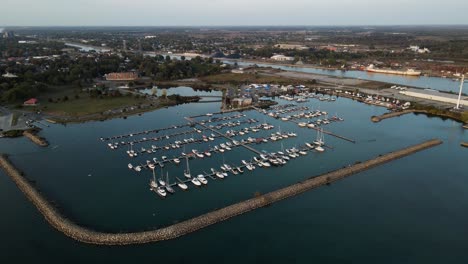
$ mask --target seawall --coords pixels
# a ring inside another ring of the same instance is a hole
[[[415,112],[415,110],[404,110],[402,111],[393,112],[382,114],[384,115],[376,116],[372,116],[371,119],[372,122],[379,122],[382,120],[399,116],[404,115],[406,114]]]
[[[44,147],[48,146],[50,144],[45,139],[39,136],[33,132],[27,131],[25,131],[24,130],[23,135],[28,138],[33,142],[38,145]]]
[[[52,205],[48,201],[14,166],[5,154],[0,156],[0,166],[15,183],[18,187],[40,212],[49,224],[62,233],[78,241],[86,243],[102,245],[124,245],[148,243],[172,239],[188,234],[211,225],[227,220],[231,218],[271,204],[321,186],[344,178],[351,175],[364,171],[381,164],[410,155],[416,152],[436,146],[442,143],[442,140],[434,139],[393,152],[356,164],[311,178],[278,190],[219,209],[167,227],[149,231],[125,233],[105,233],[82,227],[78,225],[59,213],[57,209]]]

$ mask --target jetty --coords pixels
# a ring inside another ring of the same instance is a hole
[[[6,155],[0,155],[0,166],[15,183],[18,187],[40,212],[48,223],[60,232],[78,241],[86,243],[101,245],[121,245],[140,244],[174,239],[212,225],[218,223],[225,221],[231,218],[300,194],[312,189],[337,181],[346,177],[372,168],[377,166],[409,155],[442,144],[442,140],[433,139],[400,150],[383,155],[379,155],[378,157],[321,175],[312,177],[297,183],[266,194],[262,195],[216,210],[163,228],[148,231],[124,233],[109,233],[101,232],[80,226],[62,214],[45,198],[41,192],[34,187],[22,173],[15,168]]]
[[[468,142],[461,142],[460,146],[461,145],[463,147],[467,147],[468,149]]]
[[[39,136],[34,132],[26,130],[26,131],[23,132],[23,135],[28,138],[33,142],[38,145],[42,147],[45,147],[49,145],[49,143],[43,138]]]
[[[402,111],[398,111],[382,114],[384,115],[376,116],[372,116],[371,119],[372,122],[379,122],[382,120],[399,116],[415,112],[415,110],[404,110]]]

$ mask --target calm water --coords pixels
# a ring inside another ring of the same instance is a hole
[[[428,77],[424,76],[416,77],[397,75],[373,73],[363,71],[349,70],[351,71],[329,70],[314,68],[284,66],[275,64],[260,64],[257,66],[264,67],[270,67],[289,71],[320,74],[335,76],[346,78],[353,78],[377,81],[421,88],[429,88],[442,91],[447,91],[458,92],[460,83],[459,81],[454,81],[450,78]],[[250,66],[256,63],[244,62],[237,62],[239,66]],[[226,63],[234,63],[231,61],[226,61]]]
[[[358,142],[354,144],[328,136],[324,140],[335,149],[320,154],[312,153],[291,161],[284,167],[258,170],[216,181],[211,180],[206,188],[191,187],[188,192],[178,191],[163,201],[147,189],[151,174],[147,171],[138,174],[127,169],[127,162],[137,163],[156,156],[166,155],[170,157],[183,151],[159,152],[152,156],[143,155],[131,161],[124,153],[125,149],[112,151],[98,138],[185,123],[182,117],[218,111],[221,103],[187,104],[123,119],[63,126],[53,125],[41,133],[52,143],[47,149],[36,147],[24,138],[0,140],[2,152],[11,153],[13,161],[35,181],[48,198],[59,202],[68,217],[83,225],[106,231],[135,231],[168,225],[253,196],[256,191],[267,192],[315,175],[435,137],[445,140],[443,145],[393,162],[351,177],[327,187],[320,188],[172,241],[129,247],[100,247],[81,244],[67,238],[50,227],[5,174],[0,171],[0,205],[3,210],[0,220],[1,246],[0,262],[5,263],[14,259],[16,263],[46,262],[53,263],[81,263],[92,260],[118,263],[163,261],[172,263],[201,262],[256,263],[261,262],[284,263],[423,263],[466,263],[468,259],[468,231],[465,226],[468,219],[468,174],[466,170],[467,150],[458,146],[462,140],[468,141],[467,132],[456,122],[422,116],[408,115],[374,124],[370,120],[370,116],[383,113],[385,109],[358,103],[341,97],[335,102],[321,102],[316,100],[303,104],[342,116],[346,121],[327,125],[325,129],[354,139]],[[192,173],[198,174],[224,162],[239,164],[241,159],[249,159],[253,155],[245,149],[238,148],[223,155],[215,154],[211,158],[190,161]],[[281,141],[288,148],[315,139],[315,131],[298,128],[295,124],[283,122],[262,115],[254,111],[247,111],[247,117],[269,122],[284,131],[297,131],[300,137]],[[167,165],[170,175],[182,178],[183,166]],[[280,150],[281,142],[254,146],[261,150]],[[206,144],[188,145],[187,150],[209,148]],[[265,136],[274,131],[264,131],[254,136]],[[154,142],[137,145],[148,148]],[[182,128],[167,133],[186,130]]]

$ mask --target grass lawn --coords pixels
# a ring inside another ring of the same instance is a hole
[[[92,114],[99,113],[109,110],[121,108],[129,106],[136,106],[146,101],[142,98],[137,98],[124,96],[120,97],[105,97],[102,99],[95,98],[91,98],[86,95],[81,95],[80,99],[71,98],[67,101],[62,101],[54,103],[48,102],[42,102],[38,109],[51,114],[60,115],[79,116]]]

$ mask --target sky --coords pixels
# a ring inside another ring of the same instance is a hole
[[[238,25],[308,25],[312,26],[329,25],[403,25],[468,24],[468,0],[447,0],[443,1],[429,0],[281,0],[0,0],[0,26],[215,26]]]

